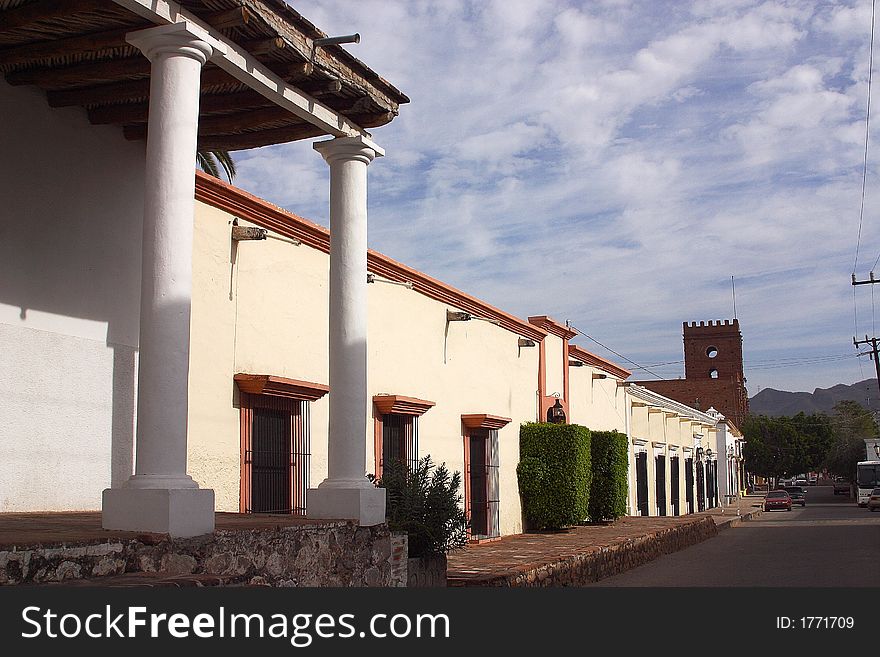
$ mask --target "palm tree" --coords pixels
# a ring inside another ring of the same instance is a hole
[[[231,183],[236,174],[235,164],[229,152],[224,150],[201,150],[197,152],[197,163],[200,169],[209,174],[220,179],[220,168],[221,166],[229,182]]]

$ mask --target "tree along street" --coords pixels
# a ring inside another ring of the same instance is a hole
[[[880,513],[858,507],[852,498],[833,495],[831,486],[808,487],[806,508],[795,506],[792,511],[771,511],[719,533],[716,537],[619,575],[601,580],[592,586],[681,587],[717,586],[722,587],[751,586],[784,587],[793,586],[880,587]]]

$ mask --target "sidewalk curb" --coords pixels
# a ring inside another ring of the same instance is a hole
[[[720,531],[737,526],[743,522],[759,517],[763,512],[761,508],[756,508],[751,511],[741,514],[727,522],[718,523],[718,530]]]

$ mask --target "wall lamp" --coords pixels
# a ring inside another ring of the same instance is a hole
[[[568,360],[568,365],[572,367],[580,367],[584,366],[584,363],[580,361]]]
[[[244,226],[240,226],[234,223],[232,227],[232,241],[244,241],[263,240],[267,239],[267,230],[259,227]]]
[[[458,321],[469,321],[474,318],[470,313],[461,311],[455,311],[447,310],[446,314],[446,318],[447,322]]]
[[[380,277],[378,277],[372,273],[367,273],[367,283],[370,284],[378,282],[402,286],[408,289],[413,290],[413,283],[410,281],[396,281]]]
[[[594,379],[606,379],[607,375],[605,374],[597,373],[593,372],[592,377]]]
[[[536,347],[536,342],[530,339],[520,337],[518,340],[518,347]]]

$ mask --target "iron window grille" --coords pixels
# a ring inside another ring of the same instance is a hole
[[[418,461],[418,416],[395,413],[382,414],[381,445],[379,451],[379,459],[377,476],[381,477],[386,465],[398,461],[403,461],[411,471],[416,468]]]
[[[306,492],[309,487],[310,458],[309,403],[282,397],[246,394],[242,393],[242,463],[241,510],[245,513],[262,513],[306,515]]]
[[[468,450],[466,461],[466,474],[468,485],[468,511],[471,539],[493,538],[500,536],[500,495],[499,476],[500,466],[498,432],[494,429],[476,428],[470,430],[466,443]]]

